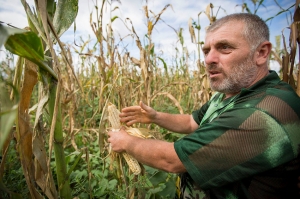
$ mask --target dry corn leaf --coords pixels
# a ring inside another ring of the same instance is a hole
[[[175,105],[178,109],[180,113],[181,114],[185,113],[184,112],[180,104],[175,97],[171,94],[167,92],[160,92],[156,93],[156,94],[152,96],[151,101],[153,101],[155,97],[159,96],[160,95],[164,95],[168,97]]]
[[[36,134],[33,138],[33,153],[35,157],[35,179],[38,185],[41,189],[49,199],[56,199],[58,196],[57,190],[56,190],[54,181],[51,173],[48,173],[49,169],[47,163],[47,155],[45,147],[45,143],[43,137],[39,135]],[[49,178],[47,180],[47,178],[49,174]]]
[[[194,29],[192,22],[193,22],[192,18],[191,17],[188,22],[189,30],[191,37],[191,39],[192,43],[196,43],[196,39]]]
[[[131,61],[136,65],[140,67],[141,62],[139,62],[141,61],[133,57],[130,57]]]
[[[148,35],[151,35],[153,28],[153,26],[152,21],[148,21]]]
[[[210,11],[211,9],[211,4],[208,4],[206,7],[205,13],[209,20],[211,21]]]
[[[36,118],[35,116],[34,129],[38,123],[38,121],[43,112],[43,109],[48,101],[49,97],[48,94],[46,94],[41,98],[43,99],[40,99],[37,105]]]
[[[31,180],[31,176],[35,176],[32,169],[33,167],[32,155],[33,157],[32,146],[32,129],[30,125],[30,121],[28,113],[32,91],[37,82],[37,73],[35,64],[25,59],[24,78],[21,91],[21,96],[19,105],[17,137],[18,146],[18,150],[20,155],[21,162],[27,184],[32,197],[38,198],[42,199],[41,195],[39,194]]]

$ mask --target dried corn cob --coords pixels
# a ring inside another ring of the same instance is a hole
[[[109,103],[108,108],[108,119],[112,127],[112,131],[118,131],[121,127],[120,119],[119,116],[120,112],[113,103]],[[122,154],[128,165],[131,171],[136,175],[140,174],[141,170],[141,168],[137,160],[127,153],[125,152],[122,153]]]
[[[129,166],[130,170],[134,173],[133,174],[137,175],[141,173],[141,168],[137,160],[127,153],[125,152],[122,153],[122,154],[124,158]]]
[[[119,116],[120,112],[116,107],[114,104],[110,103],[109,104],[107,110],[108,108],[108,119],[110,123],[113,130],[113,131],[115,130],[119,130],[121,127],[120,119]]]
[[[131,135],[142,138],[146,139],[149,138],[155,138],[154,136],[150,134],[148,129],[144,128],[134,128],[128,127],[127,129],[126,127],[126,132]]]

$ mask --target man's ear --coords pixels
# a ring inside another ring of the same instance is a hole
[[[271,53],[272,45],[269,41],[264,41],[266,42],[261,43],[257,49],[256,50],[255,55],[255,59],[256,65],[260,66],[266,64],[268,60],[270,53]]]

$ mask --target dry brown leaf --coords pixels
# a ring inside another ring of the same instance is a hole
[[[37,82],[38,81],[37,76],[36,65],[28,60],[25,60],[24,77],[21,92],[21,96],[19,106],[17,131],[17,135],[18,149],[24,174],[31,196],[38,199],[42,198],[38,191],[36,190],[35,186],[32,182],[33,177],[34,177],[32,156],[33,156],[32,147],[32,132],[28,112],[30,104],[30,101],[33,89]]]
[[[51,173],[48,173],[49,169],[47,163],[47,159],[48,159],[45,147],[44,140],[42,136],[35,135],[33,138],[33,153],[35,157],[35,180],[38,185],[45,194],[49,199],[56,199],[58,196],[54,181]],[[47,180],[47,178],[49,174],[49,178]]]
[[[130,57],[131,61],[136,65],[140,67],[141,62],[139,62],[141,61],[133,57]]]
[[[192,43],[196,43],[196,39],[194,29],[192,22],[193,21],[191,17],[188,22],[189,30],[191,37],[191,39]]]
[[[156,93],[156,94],[152,96],[151,101],[153,101],[155,97],[159,96],[160,95],[164,95],[168,97],[172,102],[173,100],[173,102],[178,109],[180,113],[181,114],[185,113],[184,112],[180,104],[176,98],[170,93],[166,92],[160,92]]]
[[[47,39],[49,36],[48,32],[47,19],[47,4],[46,0],[40,0],[36,1],[39,12],[42,22],[45,33],[46,31]]]
[[[40,99],[37,105],[36,118],[35,116],[34,128],[35,128],[41,115],[42,115],[44,106],[45,106],[48,101],[49,97],[48,94],[46,94],[42,97],[41,101]]]
[[[208,17],[211,22],[210,9],[211,11],[211,6],[212,5],[208,4],[205,11],[206,16]]]

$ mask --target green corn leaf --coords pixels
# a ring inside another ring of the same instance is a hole
[[[112,22],[119,17],[117,16],[113,16],[115,17],[111,18],[111,22]]]
[[[0,150],[2,150],[3,145],[6,139],[9,134],[14,123],[16,118],[18,109],[17,102],[15,102],[11,101],[9,96],[10,96],[6,89],[6,86],[10,84],[4,84],[6,83],[2,82],[0,84],[1,93],[0,91]],[[15,89],[16,97],[17,99],[18,97],[16,90]],[[13,89],[15,88],[13,87],[12,87]]]
[[[56,7],[56,10],[54,15],[53,24],[58,36],[60,37],[72,24],[75,20],[78,12],[78,0],[58,0]]]
[[[0,24],[0,46],[1,48],[3,44],[4,45],[11,34],[12,35],[18,33],[23,33],[27,31],[25,30],[15,28],[11,28],[11,27],[4,26]]]
[[[57,77],[54,71],[45,63],[44,58],[44,51],[41,39],[34,32],[26,31],[26,32],[14,34],[10,35],[7,40],[4,47],[12,53],[18,55],[27,59],[38,65],[40,68],[50,73],[53,77],[57,79]]]

